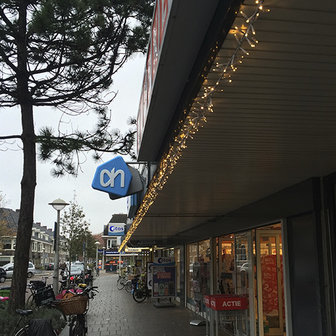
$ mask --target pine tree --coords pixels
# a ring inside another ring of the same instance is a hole
[[[80,162],[76,161],[80,152],[92,150],[95,157],[99,159],[100,151],[106,151],[123,154],[131,152],[134,135],[133,130],[123,136],[117,131],[113,133],[109,132],[109,117],[107,106],[115,98],[113,94],[108,95],[113,76],[134,52],[144,51],[148,38],[148,32],[154,0],[1,0],[0,5],[0,108],[8,108],[19,106],[21,113],[22,134],[0,136],[0,141],[4,142],[10,139],[20,139],[23,152],[23,176],[21,182],[21,198],[15,257],[15,262],[10,305],[11,310],[24,306],[28,260],[33,219],[36,178],[36,165],[37,149],[42,160],[49,160],[55,164],[54,174],[58,176],[67,173],[76,174]],[[95,112],[97,116],[97,125],[93,131],[74,130],[69,134],[46,127],[37,135],[34,126],[34,111],[35,107],[54,107],[72,115]]]

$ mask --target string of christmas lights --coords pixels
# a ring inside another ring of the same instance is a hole
[[[269,12],[269,9],[265,9],[263,5],[264,0],[257,0],[252,8],[252,12],[249,14],[244,10],[240,10],[236,21],[242,20],[243,24],[239,27],[235,25],[231,28],[230,32],[234,37],[237,44],[233,53],[225,64],[223,64],[213,59],[208,60],[213,63],[212,71],[219,74],[217,79],[213,85],[209,85],[209,78],[204,79],[203,85],[200,93],[195,99],[186,118],[180,122],[181,127],[179,132],[172,143],[169,147],[168,152],[163,155],[158,168],[150,184],[131,226],[126,235],[119,249],[120,252],[124,247],[139,225],[151,206],[154,202],[158,194],[163,188],[181,156],[183,151],[187,146],[187,140],[193,138],[193,136],[207,121],[206,116],[214,111],[212,97],[216,92],[223,91],[219,86],[232,83],[232,73],[238,70],[238,65],[242,63],[244,58],[250,54],[245,45],[251,48],[255,48],[258,42],[254,25],[262,12]],[[213,52],[218,51],[219,47],[217,45]],[[184,111],[186,115],[188,111]]]

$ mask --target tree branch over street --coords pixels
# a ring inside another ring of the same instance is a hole
[[[16,137],[22,141],[23,159],[23,174],[21,182],[21,199],[15,256],[15,264],[10,305],[11,310],[24,306],[25,289],[33,216],[36,181],[36,158],[54,163],[54,175],[59,176],[67,173],[76,174],[80,166],[80,153],[92,151],[94,158],[99,159],[101,151],[124,154],[131,153],[134,140],[134,128],[122,135],[118,130],[111,131],[108,106],[115,96],[110,90],[114,75],[133,53],[145,51],[152,14],[154,0],[76,0],[72,1],[56,0],[5,0],[0,3],[0,108],[19,106],[21,113],[22,134]],[[56,131],[49,127],[44,127],[37,135],[34,126],[34,108],[50,106],[72,115],[96,114],[97,123],[92,131],[71,130],[69,134],[60,128]],[[13,135],[2,134],[0,140],[14,139]]]

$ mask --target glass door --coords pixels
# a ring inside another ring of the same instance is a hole
[[[258,336],[282,336],[286,335],[285,328],[284,288],[283,283],[283,271],[282,248],[282,243],[281,230],[259,229],[256,232],[257,271],[258,297],[258,323],[257,328],[259,332]]]
[[[253,276],[254,268],[252,248],[252,240],[251,231],[246,233],[238,234],[235,237],[235,278],[235,294],[247,297],[249,304],[249,308],[241,312],[240,316],[237,316],[236,331],[235,335],[246,336],[255,335],[254,326],[254,318],[254,289]]]

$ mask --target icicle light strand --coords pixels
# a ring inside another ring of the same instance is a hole
[[[170,175],[173,171],[178,161],[182,155],[183,150],[187,147],[186,143],[188,139],[192,139],[192,135],[196,133],[200,127],[203,127],[207,120],[206,115],[213,112],[213,108],[212,97],[215,92],[222,92],[222,89],[219,90],[219,86],[232,83],[232,73],[236,71],[244,58],[249,55],[249,51],[242,46],[245,45],[251,48],[255,48],[258,42],[254,25],[259,17],[261,12],[270,12],[263,7],[263,1],[256,0],[251,16],[244,11],[240,9],[238,17],[243,18],[244,24],[240,27],[232,27],[230,31],[234,36],[237,45],[232,55],[226,64],[222,64],[218,62],[213,62],[214,68],[208,71],[214,73],[219,72],[219,76],[214,85],[209,85],[209,79],[204,79],[202,94],[200,97],[196,97],[189,112],[186,109],[183,114],[187,116],[183,122],[181,121],[182,126],[179,132],[175,137],[173,142],[170,146],[168,152],[163,155],[158,168],[150,184],[142,202],[137,212],[136,216],[119,249],[121,251],[129,240],[156,199],[158,192],[162,190]],[[214,51],[219,49],[218,45]]]

